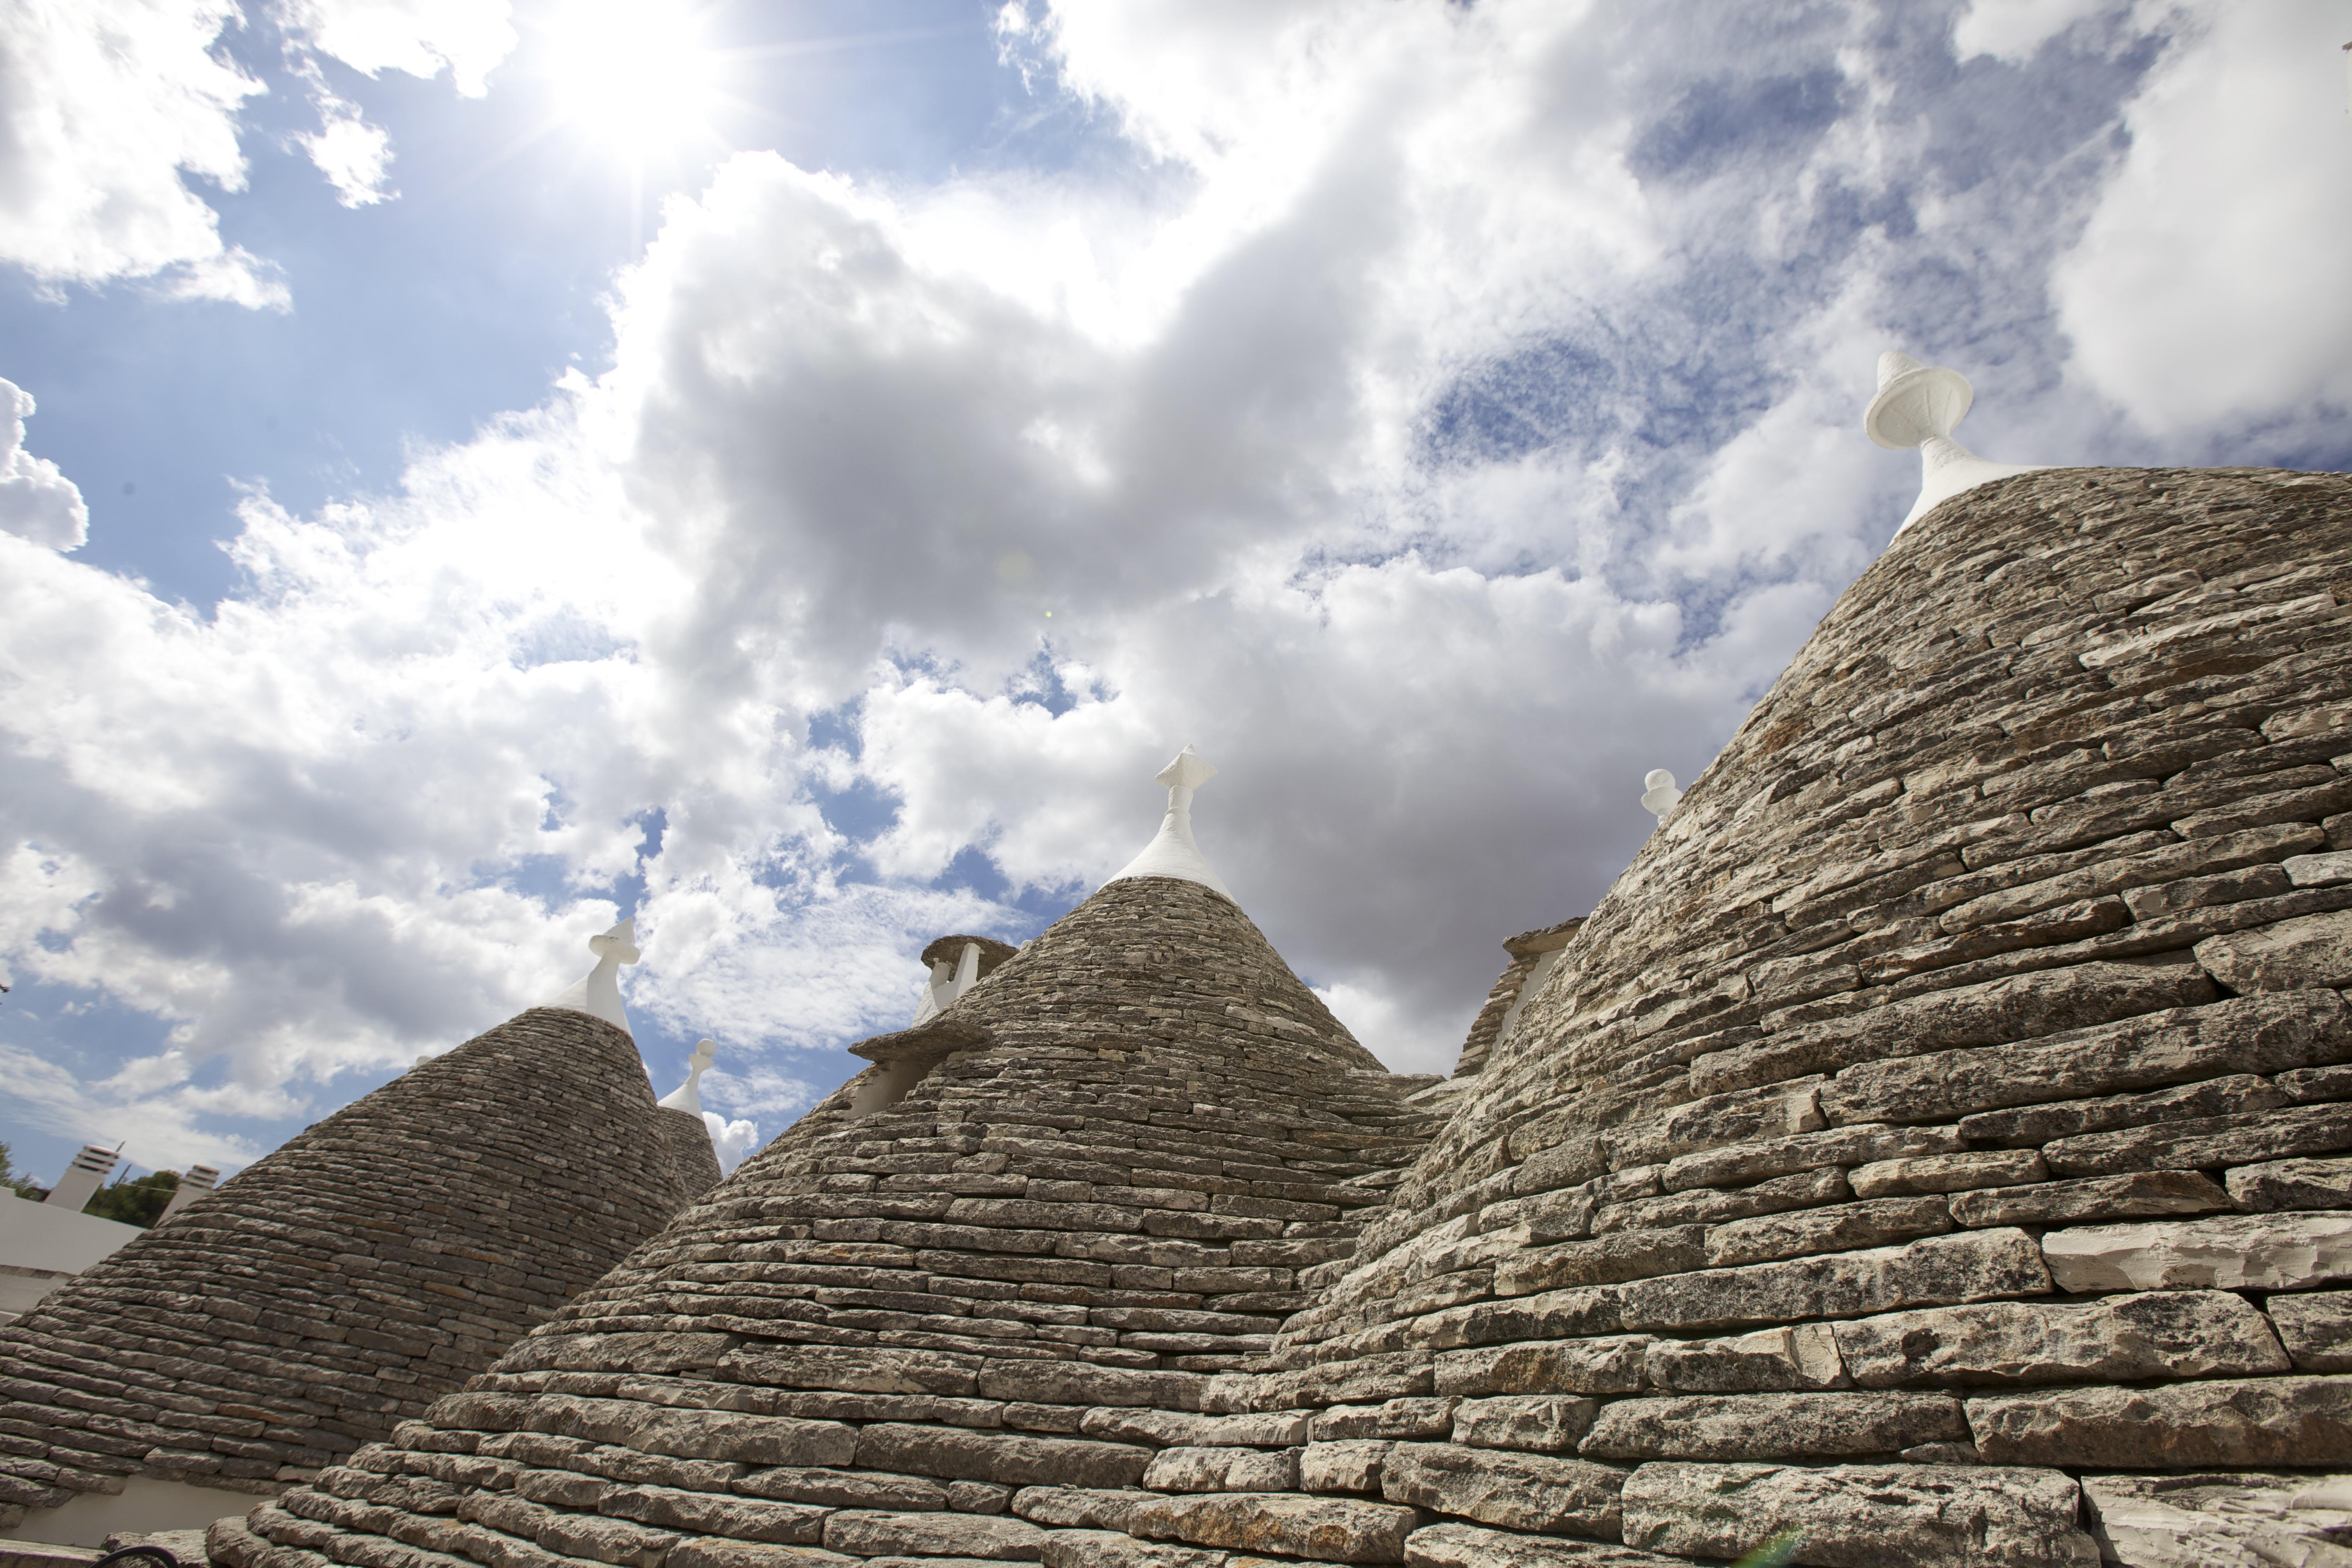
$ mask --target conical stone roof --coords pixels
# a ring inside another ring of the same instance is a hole
[[[608,1021],[570,1007],[538,1006],[415,1068],[320,1122],[59,1289],[0,1332],[0,1533],[95,1545],[110,1531],[198,1526],[320,1471],[420,1412],[561,1307],[718,1177],[700,1121],[656,1108],[632,1037]],[[688,1131],[702,1165],[680,1172]]]
[[[634,1563],[774,1564],[807,1554],[1034,1557],[1046,1529],[1009,1510],[1018,1491],[1133,1488],[1223,1374],[1252,1364],[1303,1296],[1299,1275],[1349,1252],[1359,1219],[1432,1129],[1229,899],[1196,881],[1148,876],[1114,880],[928,1024],[875,1043],[878,1074],[905,1060],[932,1063],[895,1104],[858,1116],[855,1079],[472,1384],[353,1460],[213,1539],[219,1561],[285,1568],[334,1560],[541,1564],[565,1557]]]

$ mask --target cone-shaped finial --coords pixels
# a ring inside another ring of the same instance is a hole
[[[1135,858],[1108,880],[1142,877],[1167,877],[1200,883],[1230,899],[1234,896],[1202,857],[1192,837],[1190,807],[1194,792],[1216,774],[1217,770],[1187,743],[1173,760],[1155,776],[1155,781],[1169,787],[1169,806],[1158,834]]]
[[[1949,437],[1951,431],[1968,412],[1973,401],[1973,386],[1962,374],[1946,367],[1929,366],[1897,351],[1886,351],[1877,362],[1877,392],[1865,411],[1864,430],[1874,443],[1892,450],[1916,447],[1922,450],[1923,479],[1921,493],[1901,526],[1906,527],[1944,500],[1991,479],[2033,471],[2036,466],[1997,465],[1979,458]]]
[[[1644,776],[1644,791],[1640,802],[1643,807],[1663,821],[1683,796],[1673,773],[1666,769],[1654,769]]]
[[[599,957],[594,969],[543,1005],[570,1008],[597,1016],[626,1032],[632,1032],[617,987],[617,967],[637,963],[642,955],[635,942],[633,920],[623,919],[606,931],[588,939],[588,948]]]
[[[698,1041],[688,1065],[688,1074],[684,1083],[657,1102],[664,1108],[683,1110],[698,1116],[701,1114],[698,1080],[710,1068],[715,1058],[716,1045],[712,1039],[705,1038]]]

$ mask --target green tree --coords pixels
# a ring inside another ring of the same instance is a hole
[[[34,1197],[45,1194],[45,1190],[36,1181],[16,1171],[13,1166],[10,1149],[6,1143],[0,1142],[0,1186],[12,1191],[19,1197]]]
[[[84,1206],[85,1214],[143,1227],[152,1226],[161,1215],[179,1184],[179,1173],[163,1170],[131,1181],[121,1180],[95,1193]]]

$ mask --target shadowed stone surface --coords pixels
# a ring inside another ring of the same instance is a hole
[[[320,1122],[50,1295],[0,1333],[0,1529],[81,1492],[116,1492],[125,1476],[158,1476],[243,1492],[276,1493],[418,1415],[601,1276],[719,1177],[707,1132],[694,1121],[691,1143],[665,1124],[688,1119],[656,1107],[634,1041],[613,1024],[571,1008],[538,1007],[421,1065]]]

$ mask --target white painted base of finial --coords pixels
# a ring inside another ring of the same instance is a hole
[[[638,963],[641,953],[635,942],[633,921],[625,919],[604,933],[589,938],[588,945],[599,959],[594,968],[576,983],[545,1003],[544,1006],[568,1008],[594,1016],[634,1035],[617,988],[617,967]]]
[[[1965,376],[1947,367],[1928,366],[1895,350],[1882,354],[1877,368],[1878,389],[1864,415],[1864,430],[1875,445],[1890,449],[1918,447],[1922,454],[1922,490],[1896,532],[1943,501],[1990,480],[2039,470],[2045,466],[1997,464],[1982,459],[1951,438],[1950,432],[1972,406],[1973,388]]]
[[[954,962],[942,958],[934,964],[932,973],[923,988],[918,1009],[908,1026],[913,1027],[939,1015],[978,983],[981,951],[977,942],[966,942]]]
[[[1198,755],[1189,743],[1154,780],[1170,787],[1169,805],[1157,836],[1128,865],[1107,880],[1111,881],[1140,877],[1163,877],[1202,884],[1232,900],[1232,892],[1204,859],[1193,837],[1190,807],[1195,791],[1215,775],[1217,770]]]
[[[1980,458],[1948,436],[1933,436],[1921,443],[1923,485],[1919,495],[1896,531],[1900,531],[1944,500],[1994,479],[2037,471],[2049,466],[1998,464]]]
[[[663,1108],[683,1110],[698,1117],[703,1113],[698,1093],[698,1079],[713,1064],[716,1049],[715,1041],[706,1038],[698,1041],[694,1054],[689,1060],[689,1071],[685,1083],[657,1102]]]

